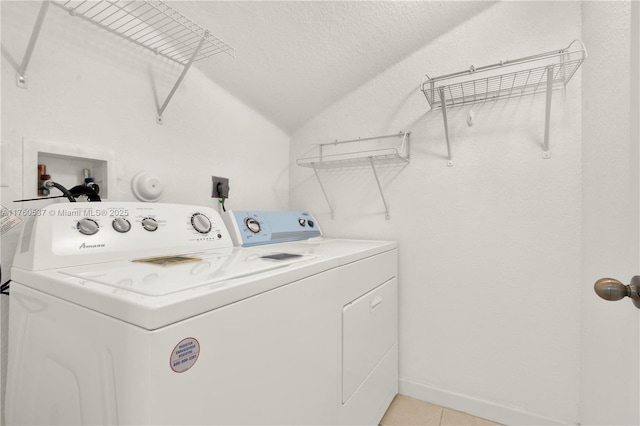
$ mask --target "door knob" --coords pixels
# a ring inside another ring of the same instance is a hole
[[[640,276],[634,276],[628,286],[619,281],[611,278],[603,278],[596,281],[594,288],[595,292],[602,298],[606,300],[613,301],[621,300],[625,297],[630,297],[637,308],[640,308]]]

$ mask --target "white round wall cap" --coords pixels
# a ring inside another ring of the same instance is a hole
[[[156,175],[143,171],[134,176],[131,183],[131,188],[134,195],[138,200],[146,202],[153,202],[157,201],[161,198],[163,191],[163,186],[161,181]]]

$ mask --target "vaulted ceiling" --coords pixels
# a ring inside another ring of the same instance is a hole
[[[410,54],[491,5],[489,1],[215,1],[202,0],[198,1],[168,1],[170,5],[192,19],[235,48],[235,59],[223,54],[198,62],[194,65],[221,86],[271,120],[285,131],[292,132],[327,107]],[[419,83],[424,70],[416,70],[416,88]]]

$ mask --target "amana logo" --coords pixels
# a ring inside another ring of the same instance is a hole
[[[105,244],[90,244],[82,243],[79,247],[79,249],[88,249],[105,247]]]

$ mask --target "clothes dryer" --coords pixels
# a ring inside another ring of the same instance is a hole
[[[360,240],[323,237],[318,221],[307,211],[229,211],[222,215],[236,247],[244,247],[247,252],[259,252],[265,248],[302,257],[309,256],[333,259],[325,265],[334,274],[325,276],[325,284],[338,292],[337,305],[332,308],[340,318],[340,328],[338,336],[340,358],[338,363],[339,389],[339,422],[349,424],[378,424],[398,390],[397,243],[388,241]]]

